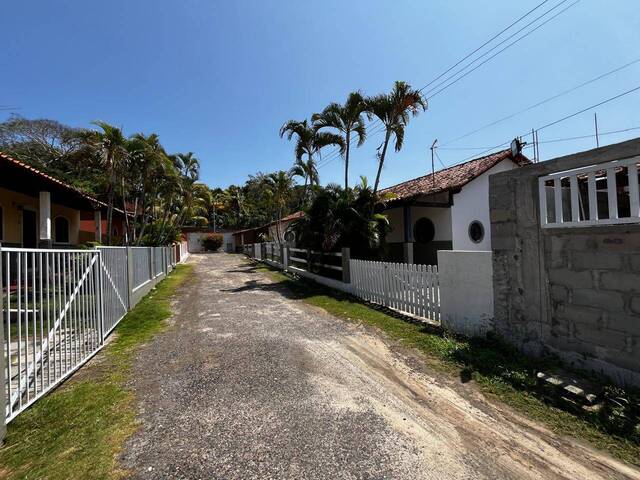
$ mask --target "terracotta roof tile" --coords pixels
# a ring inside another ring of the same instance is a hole
[[[86,193],[78,188],[64,182],[28,164],[13,158],[2,152],[0,152],[0,159],[22,168],[37,176],[38,176],[56,184],[76,194],[93,203],[102,207],[106,207],[107,204]],[[121,213],[125,213],[121,209],[114,207],[114,211]]]
[[[438,171],[434,175],[430,174],[407,181],[381,190],[380,193],[391,193],[396,196],[390,202],[419,196],[432,194],[459,189],[505,159],[510,159],[520,166],[531,163],[529,159],[520,153],[514,158],[508,149],[487,156],[476,159]]]

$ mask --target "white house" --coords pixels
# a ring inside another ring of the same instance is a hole
[[[187,248],[189,253],[200,253],[205,251],[201,241],[208,236],[215,233],[223,236],[223,240],[222,251],[231,252],[235,251],[235,242],[233,232],[219,229],[215,230],[209,227],[191,227],[187,226],[182,228],[183,235],[186,236],[187,242]]]
[[[395,197],[388,202],[384,213],[388,216],[392,231],[386,236],[389,261],[402,261],[410,263],[437,264],[437,250],[491,250],[490,218],[489,213],[489,175],[517,168],[532,162],[520,153],[519,148],[513,152],[509,149],[457,165],[383,189],[380,193],[392,193]]]

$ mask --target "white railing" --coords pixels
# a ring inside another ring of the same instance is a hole
[[[539,192],[540,220],[542,228],[572,227],[640,223],[640,199],[638,175],[639,157],[623,159],[550,174],[539,178]]]
[[[102,282],[103,288],[104,328],[107,333],[111,331],[115,327],[128,311],[130,307],[129,302],[128,258],[127,247],[99,247],[101,258]]]
[[[104,340],[137,301],[162,278],[151,279],[153,265],[165,273],[178,263],[175,257],[176,246],[168,247],[100,247],[94,250],[23,249],[0,247],[0,294],[2,306],[0,329],[4,331],[3,360],[6,421],[11,420],[90,359],[104,345]]]
[[[9,421],[43,395],[90,358],[103,344],[102,290],[99,263],[100,253],[96,250],[46,250],[1,248],[2,272],[3,321],[5,336],[4,354],[6,409],[6,417]]]
[[[440,321],[439,291],[439,283],[437,266],[410,264],[404,264],[357,260],[352,259],[350,263],[351,279],[354,294],[362,299],[408,314],[438,322]]]

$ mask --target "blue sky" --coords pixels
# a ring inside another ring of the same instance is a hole
[[[215,187],[243,182],[250,173],[289,168],[293,160],[293,145],[277,135],[285,120],[306,118],[332,101],[342,101],[352,89],[372,95],[389,89],[395,80],[404,80],[419,88],[541,1],[418,0],[414,1],[371,0],[306,2],[299,1],[119,0],[108,2],[58,0],[54,1],[7,1],[3,6],[3,45],[0,51],[0,104],[21,107],[15,112],[29,118],[49,117],[74,126],[87,126],[97,118],[123,127],[128,134],[157,132],[168,151],[194,151],[202,162],[202,180]],[[410,122],[403,151],[389,155],[381,183],[387,185],[430,172],[429,146],[436,137],[441,144],[640,57],[640,11],[637,0],[582,0],[568,10],[431,100],[428,111]],[[599,81],[438,150],[443,163],[449,165],[483,150],[444,149],[493,146],[622,92],[640,85],[640,62]],[[640,126],[640,90],[596,109],[601,132]],[[593,111],[540,131],[540,141],[593,134]],[[374,135],[352,155],[351,182],[363,173],[373,182],[380,135]],[[543,159],[595,147],[594,138],[539,145]],[[338,158],[319,169],[322,183],[343,180],[342,162]],[[602,144],[640,136],[640,130],[601,137]],[[531,19],[562,1],[549,0]],[[11,112],[0,110],[0,120]]]

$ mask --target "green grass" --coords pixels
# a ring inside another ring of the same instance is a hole
[[[117,326],[115,339],[96,356],[93,362],[81,369],[63,385],[37,402],[9,424],[5,446],[0,451],[0,478],[17,479],[106,479],[122,477],[125,473],[117,469],[117,457],[126,439],[136,430],[134,395],[127,387],[136,348],[164,329],[171,314],[170,300],[177,287],[189,277],[193,269],[192,265],[180,265],[138,304]]]
[[[423,353],[428,365],[440,371],[460,378],[461,382],[474,381],[487,396],[501,401],[528,417],[545,425],[554,432],[584,440],[622,460],[640,466],[640,432],[623,435],[611,432],[611,426],[602,422],[596,417],[585,417],[559,408],[545,401],[537,387],[535,373],[559,365],[556,359],[537,360],[526,356],[496,338],[480,339],[467,339],[447,333],[439,328],[411,322],[399,318],[388,310],[375,308],[349,295],[302,280],[295,280],[270,268],[261,266],[259,270],[268,272],[273,280],[285,284],[295,296],[338,317],[374,327],[384,332],[388,337]]]

